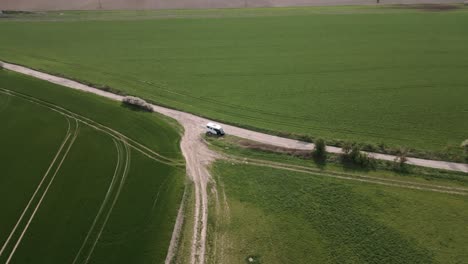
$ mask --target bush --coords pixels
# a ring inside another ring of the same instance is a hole
[[[465,156],[465,161],[468,161],[468,139],[466,139],[466,140],[462,142],[461,147],[463,148]]]
[[[402,148],[397,151],[393,166],[396,171],[405,171],[407,170],[406,163],[408,161],[407,157],[408,151],[407,149]]]
[[[464,148],[464,151],[468,151],[468,139],[466,139],[466,140],[462,142],[461,147]]]
[[[304,135],[302,134],[298,136],[298,138],[300,141],[309,142],[313,142],[313,138],[309,135]]]
[[[131,96],[127,96],[123,98],[122,102],[127,105],[141,109],[149,112],[153,112],[153,109],[151,105],[149,104],[144,100],[140,98]]]
[[[345,142],[342,146],[342,151],[344,155],[349,155],[353,146],[353,143],[347,142]]]
[[[326,158],[327,154],[326,149],[326,145],[324,140],[323,139],[319,139],[315,141],[315,146],[313,152],[313,156],[315,159],[324,161]]]
[[[351,163],[355,165],[357,165],[363,168],[371,167],[375,167],[375,161],[366,153],[361,152],[361,148],[360,145],[351,143],[345,143],[343,146],[342,150],[343,152],[342,157],[342,161],[347,163]]]

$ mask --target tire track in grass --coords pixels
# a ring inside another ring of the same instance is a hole
[[[47,170],[43,176],[41,180],[23,211],[11,232],[10,233],[7,239],[0,250],[0,257],[2,256],[6,248],[21,222],[22,222],[23,218],[31,205],[35,199],[35,198],[42,186],[49,173],[55,164],[56,161],[59,157],[64,147],[67,143],[68,142],[71,135],[71,126],[69,118],[66,118],[68,125],[67,131],[63,140],[56,154],[50,164]]]
[[[165,264],[169,264],[173,263],[174,258],[178,249],[183,225],[184,225],[185,209],[187,197],[187,184],[184,189],[184,191],[180,205],[178,211],[171,238],[170,244],[169,246],[167,256],[166,254]]]
[[[34,217],[41,205],[43,200],[54,180],[61,167],[67,156],[76,139],[78,135],[79,129],[79,125],[78,120],[75,120],[75,128],[72,139],[71,139],[65,152],[60,161],[60,162],[56,168],[55,171],[48,184],[30,217],[19,238],[16,243],[5,264],[9,264],[15,253],[24,236],[28,229],[30,224],[34,218]]]
[[[70,118],[89,126],[110,136],[115,140],[124,144],[130,154],[130,147],[131,147],[149,158],[156,161],[173,166],[179,166],[184,164],[183,162],[174,159],[168,158],[127,137],[119,132],[112,129],[90,119],[77,114],[61,107],[38,99],[33,97],[2,88],[0,88],[0,93],[4,93],[12,96],[16,96],[22,99],[39,105],[61,114],[66,117]],[[73,263],[78,263],[87,242],[84,242],[78,254],[75,258]],[[96,243],[95,243],[92,250],[94,250]],[[105,223],[106,222],[109,217],[106,217]],[[102,231],[101,229],[99,236],[101,235]],[[85,263],[90,260],[88,258]],[[89,240],[88,235],[86,240]]]
[[[278,169],[298,172],[310,174],[316,176],[328,177],[346,180],[350,180],[374,184],[410,189],[433,192],[468,196],[468,188],[461,188],[438,185],[434,185],[415,182],[380,178],[381,177],[374,177],[363,175],[344,173],[338,172],[322,171],[318,169],[310,168],[303,166],[289,164],[285,163],[268,161],[269,160],[251,159],[245,158],[243,159],[233,156],[223,157],[228,161],[240,164],[245,164]]]
[[[6,94],[10,94],[31,102],[42,106],[59,113],[63,115],[71,118],[76,119],[80,122],[85,124],[110,136],[118,140],[125,140],[126,144],[138,151],[149,158],[165,164],[173,166],[177,166],[184,165],[182,161],[163,156],[163,155],[158,153],[138,142],[109,127],[108,127],[88,118],[51,103],[43,101],[39,99],[27,95],[3,88],[0,88],[0,92]]]
[[[86,264],[88,263],[100,238],[104,229],[106,226],[110,216],[119,197],[124,185],[129,172],[131,157],[130,147],[124,139],[122,139],[122,143],[124,144],[124,154],[126,155],[125,160],[124,166],[122,174],[118,188],[111,205],[107,213],[103,223],[91,248],[84,262],[82,263]]]
[[[206,226],[206,217],[208,212],[206,207],[200,208],[204,204],[200,203],[200,195],[205,198],[207,195],[205,186],[212,177],[206,169],[200,170],[196,170],[197,167],[207,167],[212,161],[216,159],[216,155],[210,158],[202,157],[213,152],[198,142],[202,129],[199,127],[201,123],[207,123],[208,119],[187,113],[155,105],[152,105],[153,109],[161,114],[174,118],[182,124],[185,130],[181,143],[182,152],[186,160],[186,166],[187,174],[194,183],[196,193],[195,211],[196,215],[194,225],[200,224]],[[73,89],[92,93],[113,100],[118,101],[122,101],[122,96],[107,92],[64,78],[48,74],[17,65],[6,63],[4,68]],[[228,133],[244,138],[283,147],[302,149],[312,149],[314,145],[309,143],[269,135],[224,124],[220,124],[224,126]],[[457,171],[468,172],[468,167],[466,164],[409,158],[409,163],[420,166]],[[192,263],[204,261],[204,256],[199,259],[198,257],[205,254],[205,248],[206,228],[201,228],[198,232],[198,227],[194,230],[191,259]],[[395,156],[372,153],[378,159],[385,160],[394,159]],[[341,148],[327,147],[331,153],[341,153]],[[173,246],[172,241],[168,252],[173,252]],[[146,155],[147,153],[136,148],[131,146]],[[166,262],[171,260],[169,253]],[[202,218],[198,217],[202,214]]]
[[[122,154],[123,150],[122,149],[121,142],[113,139],[116,149],[117,153],[117,160],[115,170],[110,184],[103,201],[102,202],[98,212],[95,217],[93,222],[81,246],[74,259],[73,264],[77,263],[87,243],[99,220],[100,219],[106,205],[107,205],[110,198],[120,171],[121,169],[121,164],[123,161]]]
[[[11,95],[9,94],[5,94],[7,95],[6,97],[6,101],[1,104],[0,105],[0,112],[2,112],[9,106],[11,99]]]

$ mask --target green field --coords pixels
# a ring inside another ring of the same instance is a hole
[[[211,10],[181,10],[128,12],[56,12],[12,17],[0,20],[0,59],[67,76],[102,87],[106,86],[149,99],[155,102],[227,122],[274,132],[283,132],[377,144],[382,142],[391,146],[404,146],[431,151],[443,151],[447,146],[458,147],[468,136],[468,108],[467,99],[468,69],[468,8],[461,6],[457,10],[430,12],[415,8],[383,7],[330,7]]]
[[[0,118],[2,125],[0,132],[2,171],[0,178],[0,198],[3,202],[0,206],[0,263],[128,263],[164,263],[178,208],[181,201],[185,183],[185,173],[182,156],[178,146],[181,128],[172,121],[157,115],[125,108],[118,103],[7,71],[0,71]]]
[[[217,192],[212,191],[209,224],[209,263],[468,263],[468,256],[464,247],[468,242],[468,229],[466,224],[468,200],[466,194],[460,195],[405,188],[411,184],[424,187],[438,185],[456,187],[467,186],[457,184],[449,179],[438,179],[417,173],[401,175],[385,171],[359,172],[367,177],[408,182],[401,187],[362,182],[360,178],[352,178],[357,172],[344,172],[331,164],[319,172],[305,173],[254,165],[244,158],[258,158],[262,156],[272,161],[275,155],[279,161],[282,155],[259,153],[243,155],[244,162],[219,161],[214,164],[213,169]],[[311,168],[315,167],[312,162],[283,157],[281,163],[300,164]],[[351,179],[336,179],[337,175],[349,175]],[[229,149],[229,153],[239,153]]]

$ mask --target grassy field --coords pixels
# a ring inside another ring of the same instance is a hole
[[[468,178],[465,173],[419,167],[405,164],[405,170],[395,170],[393,162],[379,161],[375,160],[374,166],[364,167],[349,163],[343,163],[338,155],[328,153],[327,158],[324,162],[315,162],[309,151],[304,152],[300,154],[282,153],[277,150],[267,149],[262,149],[257,146],[249,144],[253,142],[229,135],[221,138],[210,137],[208,136],[204,138],[209,145],[209,147],[218,152],[226,152],[234,157],[242,159],[246,157],[250,159],[265,161],[276,163],[285,163],[293,166],[297,166],[311,170],[321,172],[329,172],[350,175],[363,175],[367,177],[377,177],[383,179],[388,179],[406,181],[411,180],[412,183],[425,185],[430,184],[455,187],[464,187],[468,188]]]
[[[153,114],[127,109],[116,102],[112,102],[93,95],[74,91],[7,71],[0,71],[0,119],[4,125],[0,131],[2,170],[0,177],[0,198],[5,202],[0,205],[0,216],[2,220],[0,227],[0,263],[99,263],[112,259],[112,263],[161,263],[165,259],[177,211],[184,190],[185,174],[182,157],[178,145],[181,129],[174,122]],[[124,135],[118,134],[112,130],[117,130]]]
[[[430,12],[415,8],[383,7],[328,7],[231,10],[168,10],[133,12],[57,12],[19,16],[0,20],[0,59],[67,76],[103,87],[107,86],[169,106],[228,122],[270,131],[302,134],[329,139],[339,139],[394,146],[400,145],[431,151],[442,151],[448,146],[458,147],[467,136],[468,127],[467,88],[468,51],[465,46],[468,41],[468,9],[463,7],[446,12]]]
[[[243,158],[267,160],[319,169],[313,162],[283,155],[238,149],[232,146],[216,144],[230,154],[242,157],[243,162],[219,161],[214,164],[213,169],[217,192],[211,192],[209,236],[209,263],[468,263],[468,257],[463,246],[468,242],[467,227],[464,223],[468,216],[465,209],[468,204],[468,196],[405,188],[412,184],[425,187],[432,186],[444,186],[454,188],[466,187],[466,175],[442,175],[435,171],[423,173],[415,172],[403,174],[387,171],[349,171],[335,164],[329,164],[312,174],[255,165]],[[386,181],[403,181],[407,183],[397,187],[379,184],[362,182],[361,179],[378,179]],[[350,176],[359,174],[368,178],[337,179],[335,175]],[[459,177],[459,181],[453,181],[454,177]]]

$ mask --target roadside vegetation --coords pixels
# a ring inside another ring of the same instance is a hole
[[[229,138],[217,139],[209,137],[207,141],[215,150],[224,152],[227,159],[216,162],[212,170],[216,183],[216,192],[211,192],[210,223],[208,235],[210,239],[210,263],[414,263],[462,263],[466,261],[463,244],[468,243],[467,228],[464,222],[468,215],[464,209],[468,204],[468,179],[466,174],[410,167],[404,172],[394,170],[391,162],[385,170],[382,164],[376,164],[376,168],[370,169],[359,166],[346,166],[337,158],[333,163],[329,158],[325,166],[314,162],[312,154],[306,155],[287,153],[280,149],[260,149],[252,143],[240,143],[243,139]]]
[[[132,111],[118,103],[107,100],[94,95],[75,91],[8,71],[0,71],[0,119],[4,129],[0,129],[2,172],[0,176],[0,199],[5,202],[0,205],[0,263],[100,263],[109,261],[113,263],[161,263],[165,260],[178,209],[182,199],[186,179],[183,159],[178,146],[181,128],[167,118],[141,111]]]
[[[424,184],[429,183],[445,185],[456,187],[460,185],[468,187],[468,178],[464,173],[413,166],[403,162],[404,170],[399,170],[400,163],[396,161],[385,161],[372,159],[372,167],[363,167],[343,160],[344,156],[330,153],[327,153],[327,159],[322,163],[317,163],[314,159],[313,152],[306,150],[301,150],[289,149],[267,145],[260,143],[228,135],[222,138],[205,137],[205,140],[210,147],[219,152],[224,152],[237,159],[255,160],[266,161],[276,163],[284,163],[303,168],[307,168],[316,172],[344,173],[347,175],[356,175],[398,179],[401,180],[410,180],[415,182]]]
[[[465,25],[468,21],[467,8],[460,5],[450,10],[413,6],[277,8],[273,9],[193,10],[174,10],[147,12],[75,12],[35,14],[23,14],[0,20],[0,58],[48,72],[67,76],[103,89],[138,96],[149,101],[246,127],[281,135],[311,141],[321,138],[331,145],[340,145],[348,141],[362,143],[362,149],[394,154],[401,146],[407,147],[408,155],[459,161],[465,160],[460,143],[466,139],[468,113],[466,106],[468,76],[466,74],[468,36]]]

